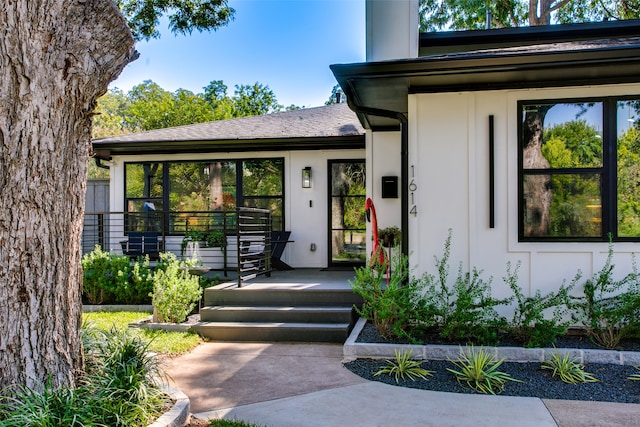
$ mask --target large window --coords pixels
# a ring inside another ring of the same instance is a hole
[[[284,158],[271,159],[231,160],[210,160],[194,162],[163,162],[129,163],[125,164],[125,205],[128,212],[166,211],[164,229],[171,234],[181,234],[191,229],[204,229],[223,225],[229,226],[233,224],[233,214],[222,213],[232,211],[238,206],[263,208],[272,210],[273,230],[284,230]]]
[[[640,103],[639,99],[604,98],[565,101],[519,102],[519,210],[520,214],[519,235],[521,241],[604,241],[610,235],[617,240],[638,240],[640,236]]]

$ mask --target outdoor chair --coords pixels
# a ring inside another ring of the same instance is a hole
[[[144,232],[134,231],[128,233],[128,239],[120,242],[124,254],[132,258],[136,258],[140,256],[148,256],[150,260],[159,260],[159,253],[163,251],[164,244],[163,243],[161,234],[158,232],[148,231]]]

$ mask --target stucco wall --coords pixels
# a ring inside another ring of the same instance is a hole
[[[180,160],[232,159],[277,157],[285,159],[285,204],[286,229],[292,231],[291,238],[294,242],[287,245],[282,260],[297,268],[327,267],[328,239],[328,204],[327,193],[328,189],[327,164],[329,159],[365,159],[365,150],[333,150],[321,151],[308,151],[228,153],[185,154],[157,156],[150,155],[138,156],[117,156],[110,162],[111,172],[110,203],[112,212],[124,212],[124,164],[128,162]],[[307,166],[312,167],[312,187],[308,189],[301,188],[301,170]],[[168,239],[169,249],[173,248],[179,251],[180,237]],[[311,243],[315,243],[317,249],[311,252]],[[235,256],[231,254],[230,262],[235,262]]]
[[[463,263],[465,269],[476,267],[484,270],[483,278],[493,277],[494,296],[510,296],[510,291],[501,279],[505,275],[507,262],[522,262],[519,274],[520,286],[532,293],[538,288],[544,292],[556,289],[565,280],[570,281],[580,268],[584,277],[589,277],[601,268],[606,258],[608,247],[607,243],[532,243],[518,242],[517,176],[518,172],[517,100],[572,98],[595,96],[640,94],[640,84],[534,90],[500,91],[409,95],[409,165],[415,169],[416,188],[414,192],[417,215],[409,217],[411,262],[417,274],[435,272],[434,256],[441,256],[449,228],[453,231],[450,278],[454,280],[459,262]],[[495,228],[489,228],[489,191],[488,118],[491,114],[495,118]],[[616,243],[614,261],[617,275],[623,275],[631,271],[631,253],[640,250],[640,243]]]

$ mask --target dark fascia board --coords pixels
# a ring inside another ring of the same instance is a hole
[[[450,31],[419,33],[419,56],[494,48],[523,46],[535,44],[585,40],[595,40],[604,38],[637,37],[640,33],[640,19],[632,20],[608,21],[603,22],[520,27],[465,31]]]
[[[192,153],[218,153],[264,151],[285,151],[320,150],[329,149],[334,150],[365,149],[365,135],[352,135],[350,136],[307,138],[272,139],[236,140],[221,140],[213,141],[209,140],[195,141],[159,141],[111,142],[94,141],[93,150],[97,158],[108,160],[113,156],[118,155],[172,154]]]
[[[364,63],[331,65],[331,69],[346,95],[354,112],[364,108],[384,108],[402,113],[407,113],[407,94],[412,93],[427,93],[500,89],[510,89],[640,82],[640,41],[606,48],[580,49],[561,51],[519,51],[497,53],[493,52],[471,52],[433,57]],[[387,120],[369,114],[358,113],[363,127],[371,129],[388,125]]]

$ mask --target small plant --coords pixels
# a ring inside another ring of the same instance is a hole
[[[635,257],[632,261],[633,271],[620,280],[614,280],[613,275],[614,266],[612,262],[613,252],[613,246],[610,242],[607,260],[601,270],[594,274],[593,278],[585,282],[584,289],[585,298],[582,307],[584,318],[584,323],[594,343],[608,349],[614,349],[625,336],[635,334],[640,328],[640,286]]]
[[[496,394],[502,391],[507,381],[522,382],[499,370],[498,369],[505,359],[495,360],[494,356],[482,348],[476,350],[473,346],[467,346],[464,350],[461,348],[459,360],[455,361],[450,359],[457,369],[446,368],[455,375],[458,382],[464,382],[473,390],[486,394]]]
[[[190,274],[186,265],[182,262],[178,261],[175,255],[171,253],[160,253],[160,261],[153,279],[154,283],[152,298],[152,302],[155,309],[155,321],[179,323],[185,320],[187,316],[194,309],[196,302],[200,299],[202,292],[198,277]]]
[[[364,302],[361,309],[356,307],[358,314],[372,322],[381,336],[385,338],[402,336],[412,339],[411,333],[412,320],[419,316],[421,309],[421,282],[409,277],[408,257],[399,254],[391,260],[391,271],[388,283],[385,278],[386,266],[378,263],[356,269],[356,275],[354,280],[350,282],[353,291],[363,297]]]
[[[633,374],[627,378],[628,380],[639,381],[640,381],[640,367],[635,367],[635,369],[639,372],[637,372]]]
[[[507,275],[503,279],[513,291],[516,303],[514,315],[509,325],[508,329],[518,341],[523,342],[526,347],[543,347],[553,344],[558,336],[564,334],[569,326],[576,321],[575,317],[568,314],[573,305],[570,293],[581,276],[579,272],[568,287],[563,283],[557,291],[542,295],[539,290],[531,297],[526,297],[518,284],[518,271],[520,264],[519,262],[512,272],[511,263],[507,263]],[[551,311],[550,318],[544,315]]]
[[[405,380],[405,376],[410,380],[414,381],[418,378],[424,379],[428,376],[432,376],[433,372],[425,369],[421,367],[421,362],[411,359],[412,354],[411,350],[400,352],[394,349],[395,361],[389,360],[386,361],[387,365],[374,373],[374,376],[379,376],[385,374],[396,377],[395,378],[396,383],[401,379]]]
[[[379,238],[383,246],[389,248],[399,246],[401,242],[402,238],[402,234],[400,229],[396,226],[389,227],[383,228],[379,230]]]
[[[584,371],[584,366],[582,363],[578,362],[576,358],[572,358],[567,351],[563,355],[556,349],[549,360],[542,361],[542,369],[547,369],[552,370],[552,377],[557,377],[564,382],[570,384],[590,382],[597,382],[598,380],[590,373]]]
[[[425,316],[420,319],[426,319],[427,324],[438,328],[440,335],[447,340],[472,340],[477,343],[485,345],[497,343],[498,330],[506,326],[506,320],[498,315],[494,307],[510,303],[512,298],[502,299],[496,299],[491,296],[491,277],[487,282],[481,278],[482,271],[475,268],[470,272],[464,272],[460,263],[457,277],[453,286],[449,287],[449,262],[451,239],[451,229],[445,243],[443,258],[436,258],[436,266],[438,270],[438,276],[425,275],[422,280],[425,284],[426,290],[424,297]]]
[[[190,230],[186,232],[181,244],[181,256],[184,256],[188,243],[193,242],[203,242],[208,247],[219,247],[225,254],[228,243],[224,231],[220,229],[214,229],[208,231]]]

